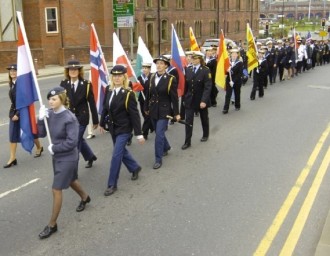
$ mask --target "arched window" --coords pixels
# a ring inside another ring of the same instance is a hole
[[[210,36],[215,36],[216,35],[217,27],[216,22],[217,21],[214,20],[210,21]]]
[[[184,9],[184,0],[176,0],[176,8],[179,9]]]
[[[200,38],[202,35],[202,21],[198,20],[200,21],[196,21],[194,22],[195,30],[194,28],[195,36],[196,38]]]
[[[176,31],[179,39],[184,39],[185,37],[185,26],[184,21],[177,21],[176,24]]]
[[[163,40],[167,40],[168,38],[168,21],[166,20],[162,20],[161,23],[161,39]]]

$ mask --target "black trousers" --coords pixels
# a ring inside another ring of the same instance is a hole
[[[254,100],[256,95],[256,91],[258,87],[258,89],[259,97],[263,97],[264,95],[264,90],[263,86],[264,78],[262,77],[258,77],[260,78],[255,78],[253,82],[253,87],[251,92],[250,99]]]
[[[229,107],[231,99],[232,94],[234,91],[235,101],[235,108],[239,108],[241,107],[240,102],[241,86],[239,85],[235,85],[235,83],[233,87],[226,85],[226,89],[225,102],[223,109],[224,110],[229,110]]]
[[[279,64],[278,68],[279,70],[279,77],[280,81],[283,80],[284,68],[284,64]]]
[[[191,127],[187,125],[185,127],[185,143],[191,143],[191,140],[193,131],[194,115],[197,110],[193,109],[187,109],[186,107],[186,120],[185,120],[187,123],[192,125],[192,127]],[[198,110],[202,126],[203,134],[202,138],[203,137],[209,137],[209,122],[208,109],[206,106],[206,108]]]

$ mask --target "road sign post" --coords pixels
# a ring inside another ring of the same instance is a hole
[[[117,31],[117,35],[119,38],[119,33],[118,33],[120,28],[130,29],[130,41],[131,59],[133,59],[133,38],[134,18],[134,0],[113,0],[113,21],[114,27]]]

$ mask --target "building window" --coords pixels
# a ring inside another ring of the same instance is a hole
[[[160,7],[165,8],[167,8],[168,4],[167,5],[167,0],[160,0]]]
[[[194,33],[195,31],[195,36],[196,38],[200,38],[202,35],[202,22],[200,21],[195,21],[194,27],[195,25]]]
[[[226,2],[226,8],[224,9],[229,10],[230,8],[230,4],[229,0],[226,0],[225,4]]]
[[[216,23],[217,22],[213,20],[213,21],[210,22],[210,36],[215,36],[216,34],[217,27]]]
[[[240,32],[240,21],[237,20],[235,23],[235,31],[236,33]]]
[[[202,8],[201,1],[202,0],[195,0],[195,9],[201,9]]]
[[[236,0],[236,10],[240,10],[240,3],[241,1],[240,0]]]
[[[146,7],[152,7],[152,0],[146,0]]]
[[[184,31],[185,26],[184,21],[177,21],[176,24],[176,31],[179,39],[184,39],[185,37],[185,29]]]
[[[133,35],[133,44],[138,44],[138,34],[139,36],[138,29],[138,22],[136,21],[134,22]]]
[[[184,9],[184,0],[177,0],[176,3],[177,9]]]
[[[216,0],[211,0],[210,3],[210,8],[211,10],[215,10],[217,8],[216,3],[217,5]]]
[[[3,41],[16,41],[17,39],[17,25],[18,27],[16,20],[16,11],[21,11],[22,13],[22,1],[20,0],[9,0],[5,1],[0,1],[1,5],[0,10],[0,42]]]
[[[46,24],[46,32],[49,33],[58,33],[58,25],[57,12],[57,8],[53,7],[51,8],[45,8]]]
[[[162,20],[161,23],[161,39],[163,40],[167,40],[168,38],[168,21],[166,20]]]
[[[230,32],[229,29],[229,22],[227,21],[225,21],[226,26],[225,30],[227,34],[228,33]]]

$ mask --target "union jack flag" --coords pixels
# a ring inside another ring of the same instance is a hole
[[[98,38],[94,25],[95,24],[91,24],[90,41],[90,56],[91,74],[90,72],[91,77],[90,79],[93,85],[93,90],[96,106],[99,114],[101,114],[103,107],[103,102],[105,94],[105,89],[108,84],[109,80],[109,74],[103,53]]]

